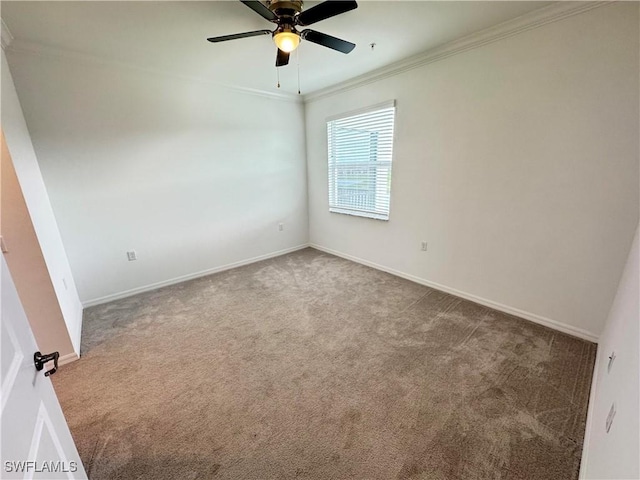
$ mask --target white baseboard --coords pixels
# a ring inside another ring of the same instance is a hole
[[[309,244],[302,244],[297,246],[254,257],[225,265],[185,275],[124,291],[93,299],[83,302],[83,308],[87,308],[149,291],[168,286],[231,269],[275,257],[289,253],[309,247]]]
[[[58,365],[61,366],[70,363],[79,359],[79,355],[77,353],[73,352],[72,353],[66,354],[58,358]]]
[[[68,331],[71,337],[72,345],[78,357],[80,356],[80,350],[82,334],[83,314],[83,307],[78,298],[77,309],[75,321],[75,332]]]
[[[587,469],[587,463],[591,433],[593,426],[593,421],[596,391],[600,361],[600,352],[598,348],[596,354],[596,358],[592,380],[589,399],[585,433],[583,444],[580,467],[579,474],[579,480],[586,479],[588,474]]]
[[[597,343],[599,337],[595,333],[551,319],[512,307],[490,300],[421,278],[363,259],[312,243],[308,245],[315,249],[359,263],[432,288],[448,293],[494,309],[500,311],[525,319],[576,337]]]
[[[548,327],[592,342],[597,343],[599,337],[595,333],[529,312],[512,307],[440,284],[357,257],[315,244],[304,244],[221,266],[132,289],[83,302],[84,309],[90,307],[179,283],[238,267],[286,254],[309,247],[359,263],[397,276],[474,302]]]

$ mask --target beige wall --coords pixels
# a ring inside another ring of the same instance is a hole
[[[297,248],[308,243],[308,234],[303,105],[240,92],[215,89],[206,83],[147,73],[115,64],[103,65],[77,58],[37,56],[9,50],[7,58],[47,192],[82,302],[86,307]],[[135,249],[138,259],[130,263],[125,252]],[[5,130],[14,157],[14,141]],[[280,120],[287,118],[286,135]],[[19,161],[16,157],[16,168],[21,181]],[[5,116],[5,100],[3,96],[2,120]]]
[[[599,342],[598,353],[589,409],[581,470],[581,479],[640,479],[640,460],[638,456],[640,449],[640,417],[639,413],[640,391],[639,383],[640,373],[638,336],[640,332],[639,319],[640,315],[640,230],[637,229],[632,247],[617,292],[615,299]],[[609,432],[606,431],[606,420],[612,405],[614,404],[616,413]],[[615,358],[609,369],[609,357],[615,354]]]
[[[4,255],[32,329],[39,349],[44,353],[58,351],[62,357],[75,354],[53,286],[31,220],[3,134],[1,140],[0,197],[0,229],[7,251]]]
[[[306,103],[306,115],[310,244],[473,300],[591,340],[600,336],[638,223],[639,188],[638,2],[615,2],[349,90]],[[329,212],[328,204],[326,118],[392,99],[397,102],[390,215],[388,223]],[[421,251],[421,241],[428,241],[428,252]]]

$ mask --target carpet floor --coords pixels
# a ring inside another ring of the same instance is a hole
[[[578,474],[596,345],[541,326],[319,251],[305,250],[87,309],[85,313],[81,360],[62,367],[52,380],[90,479],[248,479],[388,480],[393,479],[576,479]]]

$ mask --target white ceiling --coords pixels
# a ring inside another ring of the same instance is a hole
[[[269,92],[293,93],[297,91],[296,53],[292,55],[289,66],[280,68],[281,89],[276,89],[275,47],[268,35],[215,44],[205,41],[208,37],[261,29],[270,29],[274,26],[238,1],[140,1],[75,1],[2,1],[1,15],[15,39],[13,46],[33,44],[94,56],[102,59],[245,88]],[[347,55],[309,43],[303,43],[298,50],[302,93],[310,93],[387,65],[450,41],[519,16],[554,2],[513,1],[379,1],[361,0],[357,9],[313,25],[313,29],[349,40],[357,44],[356,50]],[[310,1],[304,4],[307,9],[318,3]]]

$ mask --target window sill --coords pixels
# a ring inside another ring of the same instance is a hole
[[[328,210],[332,213],[335,213],[348,215],[362,217],[367,218],[384,221],[388,221],[390,216],[386,215],[377,213],[361,211],[338,208],[333,207]]]

